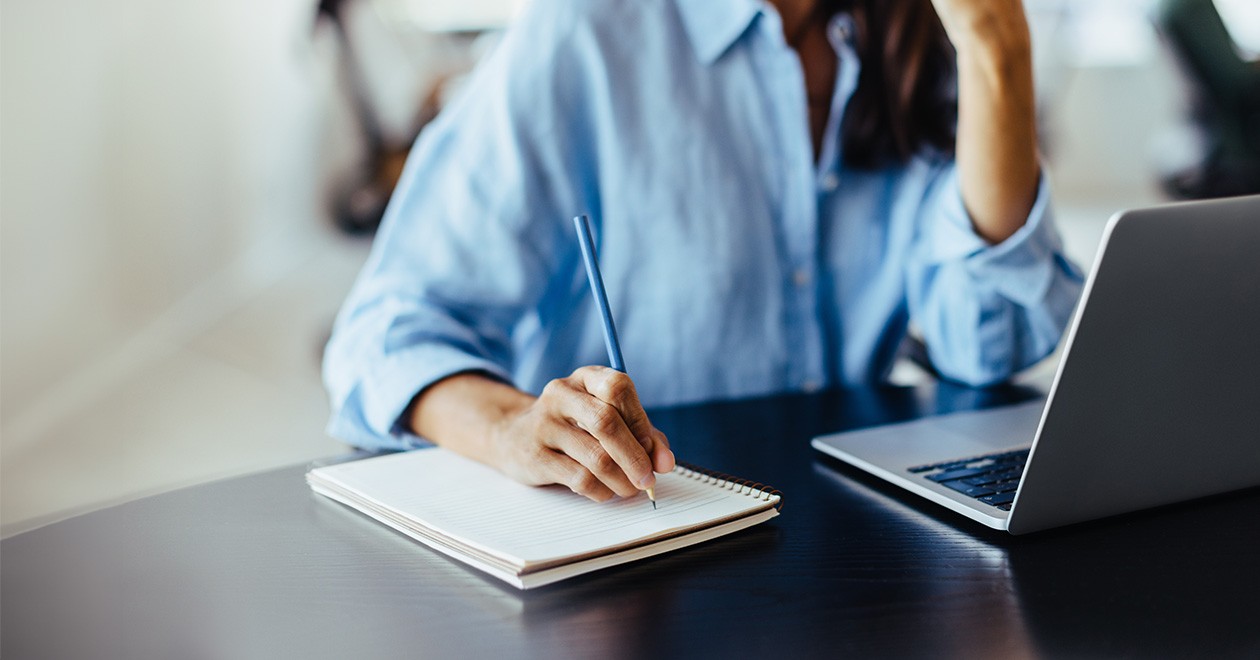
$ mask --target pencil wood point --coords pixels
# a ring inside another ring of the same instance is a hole
[[[647,488],[646,492],[652,504],[654,511],[657,507],[656,499],[654,493],[654,488]]]

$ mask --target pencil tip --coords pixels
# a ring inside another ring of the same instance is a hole
[[[657,505],[655,500],[652,500],[652,505],[654,510],[658,509],[657,508]]]

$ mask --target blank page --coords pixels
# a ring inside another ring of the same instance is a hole
[[[486,466],[443,449],[434,448],[396,454],[321,468],[313,471],[321,480],[333,482],[367,500],[394,510],[421,527],[431,529],[522,567],[539,562],[583,555],[673,533],[765,509],[777,503],[779,497],[679,468],[670,474],[658,475],[655,490],[658,507],[655,511],[645,494],[598,504],[561,486],[535,487],[522,485]]]

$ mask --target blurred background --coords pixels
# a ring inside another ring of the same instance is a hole
[[[373,229],[411,141],[519,10],[520,0],[184,1],[3,0],[0,4],[0,535],[7,536],[74,514],[192,483],[300,462],[345,451],[322,431],[329,411],[319,377],[320,354],[335,312],[366,256]],[[1256,136],[1232,121],[1230,91],[1260,70],[1260,4],[1252,0],[1026,0],[1034,35],[1041,132],[1068,250],[1082,265],[1089,265],[1107,219],[1115,210],[1173,199],[1226,194],[1260,182],[1246,146]],[[1224,35],[1223,49],[1199,58],[1195,39]],[[1036,378],[1053,370],[1053,357],[1027,377]]]

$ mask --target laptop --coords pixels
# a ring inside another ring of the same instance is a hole
[[[1046,399],[998,409],[953,414],[814,438],[812,447],[990,527],[1022,534],[1260,485],[1260,195],[1227,199],[1173,204],[1118,213],[1110,219],[1067,337],[1063,354]]]

